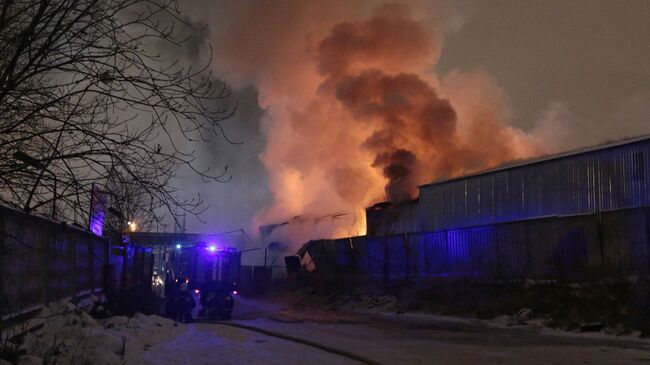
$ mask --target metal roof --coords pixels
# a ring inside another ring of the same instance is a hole
[[[439,180],[435,180],[426,184],[420,185],[420,187],[424,187],[446,183],[467,178],[496,172],[505,170],[512,169],[567,157],[594,152],[636,143],[650,140],[650,134],[611,142],[606,142],[602,144],[580,148],[555,154],[544,155],[532,158],[510,161],[496,167],[452,178]]]

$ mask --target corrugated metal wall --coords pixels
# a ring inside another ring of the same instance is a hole
[[[419,230],[418,219],[419,210],[417,200],[395,205],[388,203],[383,203],[370,207],[366,209],[366,217],[368,230],[367,233],[370,236],[380,236],[408,232],[415,232]]]
[[[353,271],[361,275],[386,280],[405,278],[454,276],[509,279],[514,278],[554,278],[583,279],[601,275],[619,274],[644,276],[650,274],[650,208],[633,208],[593,214],[543,218],[467,228],[376,237],[368,236],[331,240],[312,241],[307,249],[315,264],[317,270],[339,273]]]
[[[80,292],[101,289],[103,285],[103,268],[108,262],[108,240],[91,233],[37,216],[31,215],[9,208],[0,206],[0,314],[23,310],[31,306],[75,295]]]
[[[594,213],[604,211],[650,205],[650,138],[636,142],[496,171],[421,187],[419,204],[417,230],[426,231],[483,225],[550,216]],[[409,231],[392,231],[398,233]]]

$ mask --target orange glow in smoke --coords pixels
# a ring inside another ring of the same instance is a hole
[[[219,70],[230,77],[235,84],[249,78],[259,91],[259,101],[265,112],[262,128],[266,136],[267,146],[261,157],[268,172],[273,203],[258,213],[256,225],[285,221],[289,217],[317,217],[334,212],[348,212],[347,218],[324,222],[311,219],[312,224],[291,238],[302,243],[311,238],[336,237],[366,234],[365,207],[383,200],[400,202],[415,198],[420,184],[495,166],[505,161],[526,157],[544,152],[537,138],[508,125],[510,112],[505,97],[490,75],[482,72],[453,71],[442,78],[433,71],[442,49],[441,35],[435,28],[414,18],[406,5],[383,5],[364,18],[343,20],[341,11],[316,19],[303,14],[330,14],[328,2],[293,2],[281,11],[269,5],[263,17],[239,19],[233,23],[247,31],[232,29],[233,39],[225,39],[226,47],[236,53],[217,61]],[[243,32],[257,37],[238,37]]]

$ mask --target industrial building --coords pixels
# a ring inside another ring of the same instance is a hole
[[[386,280],[408,278],[463,276],[504,279],[523,278],[561,279],[567,278],[579,280],[607,275],[650,276],[650,135],[637,138],[514,163],[469,175],[419,186],[419,199],[398,204],[380,203],[366,209],[367,235],[342,239],[313,241],[303,247],[299,254],[312,260],[317,270],[354,273]]]
[[[545,217],[590,214],[627,208],[650,206],[650,135],[639,138],[523,161],[461,177],[420,186],[418,200],[400,204],[380,203],[367,209],[368,236],[449,229],[485,225]]]

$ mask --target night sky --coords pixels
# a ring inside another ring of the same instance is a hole
[[[385,198],[380,156],[394,156],[404,138],[414,138],[420,129],[407,132],[382,124],[371,124],[381,131],[399,135],[377,151],[368,147],[368,135],[354,139],[350,135],[363,135],[376,116],[359,115],[359,109],[348,109],[338,93],[326,93],[329,86],[339,91],[345,80],[324,70],[323,40],[335,36],[334,27],[345,22],[352,24],[352,36],[366,37],[364,27],[371,29],[372,19],[380,19],[397,6],[407,23],[411,22],[426,34],[422,44],[429,49],[422,52],[392,49],[394,43],[378,41],[379,51],[353,52],[352,68],[378,67],[385,77],[412,73],[444,102],[448,100],[456,112],[455,129],[462,142],[434,146],[410,147],[420,164],[413,179],[420,182],[495,165],[509,160],[601,143],[610,140],[650,133],[650,103],[649,30],[650,1],[519,1],[513,0],[477,1],[406,2],[406,6],[364,2],[255,1],[226,2],[193,0],[183,3],[191,21],[208,23],[207,29],[194,35],[185,53],[187,63],[206,58],[209,43],[213,48],[213,71],[230,85],[239,108],[233,119],[224,124],[230,138],[244,144],[230,145],[219,140],[198,148],[201,163],[214,169],[229,163],[231,183],[205,185],[190,178],[181,179],[178,185],[192,193],[198,191],[212,207],[202,215],[207,224],[188,219],[189,231],[215,232],[241,228],[252,230],[258,224],[278,222],[298,214],[317,215],[329,212],[354,210]],[[448,166],[426,162],[433,156],[444,155],[445,160],[464,153],[468,156]],[[467,148],[492,137],[481,128],[483,122],[502,138],[491,141],[495,146]],[[345,186],[365,183],[373,188],[363,188],[363,197]],[[335,154],[338,139],[352,150]],[[398,52],[415,60],[410,63],[393,56]],[[397,43],[409,45],[414,34],[403,34],[409,38]],[[399,28],[385,37],[401,36]],[[487,154],[493,157],[480,160],[475,156]],[[343,39],[344,48],[350,41]]]

